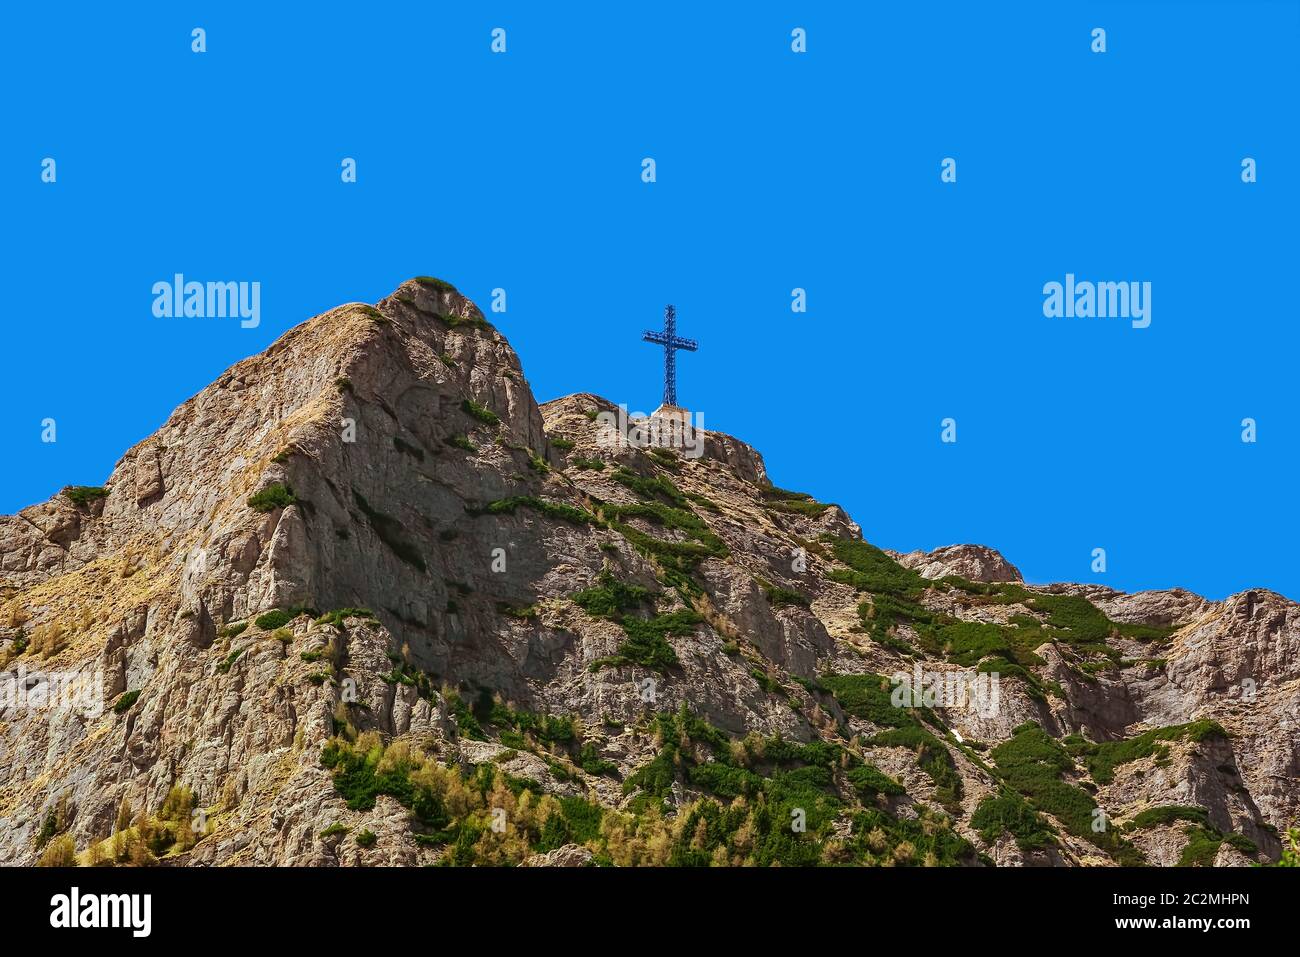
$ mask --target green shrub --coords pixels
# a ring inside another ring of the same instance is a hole
[[[585,742],[582,747],[578,757],[578,764],[586,773],[594,776],[611,775],[617,773],[617,765],[613,762],[601,758],[594,744],[590,742]]]
[[[846,773],[846,777],[860,796],[865,799],[873,799],[878,795],[894,796],[904,794],[905,790],[896,780],[890,777],[871,764],[863,763],[853,767]]]
[[[274,483],[251,495],[247,501],[248,506],[258,513],[268,513],[274,510],[291,506],[298,501],[291,489],[286,485],[279,483]]]
[[[1194,742],[1216,738],[1226,738],[1227,734],[1219,724],[1211,720],[1203,719],[1189,723],[1157,729],[1120,741],[1091,744],[1085,743],[1075,748],[1076,752],[1082,756],[1094,781],[1100,784],[1108,784],[1114,780],[1114,769],[1119,766],[1148,756],[1165,757],[1169,750],[1163,742],[1182,740]]]
[[[258,628],[264,631],[272,631],[283,627],[291,622],[300,615],[305,613],[306,609],[296,608],[286,609],[273,609],[256,617],[254,622]]]
[[[1063,773],[1074,769],[1074,762],[1066,749],[1034,722],[1028,722],[1015,729],[1011,738],[994,748],[991,754],[999,773],[1011,788],[1028,799],[1037,809],[1053,814],[1072,835],[1088,840],[1109,853],[1121,864],[1129,865],[1143,863],[1140,852],[1120,836],[1115,828],[1097,832],[1092,827],[1098,805],[1088,792],[1061,779]]]
[[[114,713],[120,715],[128,711],[136,702],[141,694],[141,690],[135,690],[123,693],[118,699],[113,707]]]
[[[671,471],[676,472],[680,471],[681,463],[676,454],[662,448],[655,447],[648,450],[647,454],[652,461],[658,465]]]
[[[492,426],[499,425],[500,419],[495,412],[467,397],[462,401],[461,410],[482,423]]]
[[[320,838],[327,838],[344,835],[351,829],[339,822],[335,822],[320,832]]]
[[[85,506],[96,500],[105,498],[109,493],[104,487],[78,486],[69,486],[63,489],[62,494],[78,506]]]
[[[860,591],[909,598],[916,598],[928,587],[928,583],[918,573],[899,564],[881,550],[860,539],[837,539],[830,545],[834,558],[849,568],[831,573],[831,579],[851,585]]]
[[[217,667],[217,671],[222,674],[228,673],[247,648],[241,648],[230,653]]]
[[[810,607],[810,599],[802,593],[777,586],[770,586],[764,589],[764,595],[773,608],[778,608],[788,606],[796,606],[806,608]]]
[[[458,448],[473,454],[479,451],[478,447],[464,435],[453,435],[444,439],[445,443],[453,447]]]
[[[597,578],[597,584],[569,597],[590,615],[616,621],[623,613],[633,610],[651,599],[650,591],[641,586],[624,583],[616,579],[608,569],[603,569]]]
[[[457,292],[456,288],[451,284],[438,278],[430,276],[417,276],[414,280],[421,285],[444,293],[452,293]]]
[[[245,631],[250,626],[247,621],[237,623],[228,625],[222,628],[219,632],[219,636],[223,638],[232,638],[236,637]]]
[[[807,493],[790,491],[772,486],[762,491],[762,496],[765,501],[765,507],[775,511],[799,514],[809,517],[817,517],[831,507],[829,504],[818,503]]]
[[[533,496],[514,496],[492,502],[478,510],[471,510],[471,514],[487,514],[491,515],[512,514],[520,507],[526,507],[539,512],[547,517],[565,521],[575,524],[595,524],[596,518],[585,510],[563,503],[552,502]]]
[[[1012,793],[986,796],[980,803],[971,819],[971,825],[987,843],[992,844],[1003,832],[1011,834],[1021,850],[1032,850],[1044,848],[1054,843],[1053,832],[1045,820],[1019,795]]]
[[[955,814],[959,810],[963,786],[950,753],[942,742],[918,723],[889,729],[869,739],[864,743],[874,747],[904,747],[916,753],[918,767],[930,777],[935,787],[935,799]]]
[[[1207,809],[1201,807],[1170,805],[1148,808],[1137,814],[1127,826],[1131,830],[1141,830],[1156,826],[1165,825],[1178,821],[1186,821],[1206,827],[1210,827]]]
[[[363,849],[368,849],[376,843],[378,836],[368,829],[363,829],[354,839],[356,844]]]
[[[349,608],[336,609],[315,619],[317,624],[331,624],[341,630],[344,626],[344,620],[348,618],[361,618],[374,620],[376,616],[371,610],[364,608]]]
[[[625,616],[620,623],[628,638],[618,648],[617,657],[653,670],[664,671],[679,664],[675,651],[667,641],[667,636],[689,636],[703,619],[700,615],[690,609],[683,609],[648,619]]]
[[[882,727],[902,727],[916,724],[916,719],[908,709],[895,706],[892,702],[892,694],[889,680],[880,675],[868,673],[853,675],[830,675],[822,678],[821,682],[833,695],[845,713]]]
[[[561,452],[567,452],[571,451],[576,447],[576,443],[568,438],[558,437],[551,440],[552,447]]]

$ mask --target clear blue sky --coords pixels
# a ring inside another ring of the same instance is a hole
[[[900,549],[979,541],[1001,549],[1032,581],[1097,580],[1126,590],[1183,585],[1214,597],[1258,585],[1300,597],[1294,486],[1300,437],[1295,398],[1300,16],[1295,2],[911,3],[644,3],[590,14],[583,4],[320,4],[296,14],[269,4],[164,3],[78,9],[9,5],[1,15],[0,70],[7,96],[0,160],[7,371],[0,379],[0,511],[12,512],[72,484],[101,484],[126,448],[155,430],[175,406],[293,325],[344,300],[375,301],[413,274],[441,275],[486,307],[491,288],[506,288],[510,311],[492,318],[516,347],[539,401],[582,390],[649,411],[660,398],[661,351],[639,341],[673,301],[681,333],[702,343],[678,362],[681,401],[764,452],[774,482],[844,504],[874,543]],[[150,286],[179,271],[193,279],[261,281],[262,326],[243,330],[234,320],[155,319]],[[1140,331],[1118,320],[1045,319],[1042,285],[1065,276],[1153,283],[1152,326]],[[808,54],[790,52],[790,29],[807,28]],[[942,418],[958,420],[958,443],[939,443]],[[491,28],[507,29],[507,54],[489,52]],[[1244,156],[1257,158],[1259,183],[1240,183]],[[940,183],[942,158],[958,159],[958,183]],[[340,183],[342,157],[357,159],[359,182]],[[793,287],[808,289],[808,314],[790,312]],[[1240,421],[1258,420],[1259,442],[1242,444]],[[1107,548],[1108,572],[1090,572],[1092,548]],[[206,28],[208,53],[190,53],[193,27]],[[57,419],[59,442],[42,444],[40,421]],[[1090,52],[1090,30],[1107,29],[1107,53]],[[641,159],[657,160],[658,183],[641,183]],[[39,181],[45,156],[57,159],[57,184]]]

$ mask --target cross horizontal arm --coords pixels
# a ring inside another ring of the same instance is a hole
[[[698,351],[698,341],[675,336],[669,336],[657,331],[645,331],[642,340],[689,351]]]

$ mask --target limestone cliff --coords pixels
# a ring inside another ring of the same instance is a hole
[[[0,864],[29,864],[70,848],[86,863],[265,864],[568,863],[1233,864],[1277,859],[1280,833],[1300,821],[1295,713],[1300,705],[1300,616],[1294,602],[1262,590],[1211,603],[1182,590],[1127,595],[1090,585],[1030,586],[997,551],[969,545],[898,555],[873,548],[842,509],[770,485],[761,455],[734,437],[705,432],[700,457],[611,441],[605,399],[581,393],[538,407],[508,342],[449,284],[422,277],[375,305],[347,304],[298,326],[179,407],[155,434],[126,453],[102,490],[76,488],[0,521],[0,664],[9,676],[82,674],[96,681],[103,710],[13,706],[0,710]],[[904,674],[940,691],[897,707]],[[985,695],[974,703],[951,693],[969,687]]]

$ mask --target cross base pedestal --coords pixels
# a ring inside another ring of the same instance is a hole
[[[652,417],[684,422],[688,422],[692,419],[690,411],[682,407],[674,405],[662,404],[652,413]]]

